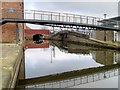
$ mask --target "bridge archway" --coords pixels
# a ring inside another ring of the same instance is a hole
[[[41,35],[39,36],[43,35],[44,39],[48,39],[49,37],[49,35],[50,31],[48,30],[43,30],[39,29],[41,30],[31,29],[25,29],[25,38],[28,39],[32,39],[33,41],[33,36],[37,34]]]
[[[43,30],[29,29],[25,29],[25,36],[26,40],[30,40],[28,43],[27,41],[25,47],[28,48],[48,48],[49,47],[49,43],[46,41],[44,41],[44,39],[48,39],[49,37],[49,30]]]
[[[45,37],[41,34],[34,34],[33,37],[33,41],[35,44],[39,44],[43,42],[44,38]]]

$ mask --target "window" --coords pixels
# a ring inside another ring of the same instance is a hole
[[[14,10],[15,9],[11,8],[10,7],[9,12],[14,12]]]

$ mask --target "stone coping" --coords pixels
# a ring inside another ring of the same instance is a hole
[[[2,85],[2,88],[10,88],[11,86],[11,82],[13,82],[13,79],[15,74],[17,70],[16,71],[17,66],[20,66],[18,64],[20,63],[20,59],[19,59],[21,56],[22,50],[22,46],[21,45],[17,45],[12,43],[2,43],[2,57],[0,59],[1,63],[1,67],[2,71],[0,74],[3,74],[1,76],[2,82],[0,82],[0,85]]]

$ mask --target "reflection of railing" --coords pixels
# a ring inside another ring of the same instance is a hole
[[[3,15],[2,13],[2,18],[11,18],[22,19],[22,16],[24,16],[24,19],[40,20],[49,20],[54,21],[69,22],[81,23],[85,24],[98,25],[101,23],[97,22],[103,19],[96,17],[88,16],[73,14],[64,13],[54,12],[43,11],[33,10],[14,10],[11,12],[10,13],[9,9],[3,9],[2,11]]]
[[[64,80],[53,82],[49,82],[51,83],[47,82],[49,83],[39,84],[34,85],[26,86],[26,88],[45,88],[43,89],[48,88],[66,88],[75,86],[88,83],[93,82],[107,78],[113,77],[114,76],[118,76],[118,69],[113,69],[111,70],[99,73],[88,75],[75,78],[71,79]]]

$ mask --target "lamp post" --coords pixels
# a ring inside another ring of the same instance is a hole
[[[104,14],[104,19],[106,19],[107,14]]]
[[[106,35],[106,31],[104,31],[104,41],[106,41],[107,36]],[[104,19],[106,19],[107,14],[104,14]],[[106,20],[104,24],[105,24],[106,27]]]

